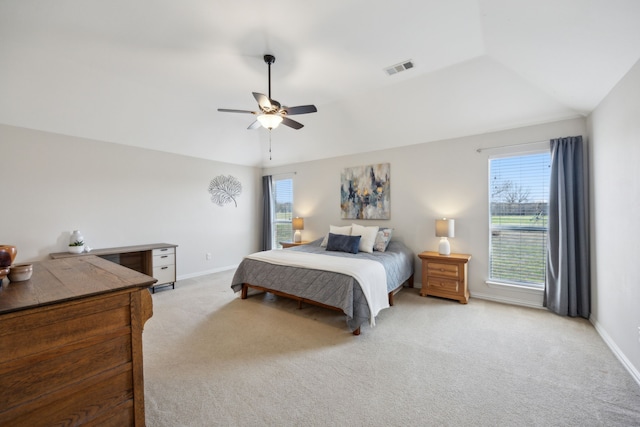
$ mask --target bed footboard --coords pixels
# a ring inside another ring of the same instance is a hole
[[[302,309],[302,302],[344,313],[340,308],[321,303],[316,301],[272,289],[246,283],[242,283],[241,295],[241,299],[247,299],[248,295],[248,289],[251,288],[261,291],[284,297],[298,301],[298,308]],[[394,306],[394,295],[400,291],[406,284],[409,288],[413,286],[413,274],[408,280],[390,292],[388,294],[389,305]],[[360,335],[361,331],[361,327],[359,327],[353,331],[353,335]]]
[[[344,314],[342,309],[305,298],[279,291],[247,283],[242,283],[241,299],[246,299],[248,296],[248,289],[252,288],[260,291],[272,293],[272,294],[292,299],[298,301],[298,308],[302,309],[302,302],[340,312]],[[353,335],[360,335],[361,331],[360,327],[359,327],[353,331]]]

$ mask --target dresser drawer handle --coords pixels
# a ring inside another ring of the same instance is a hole
[[[163,267],[160,268],[162,269],[166,269],[169,267],[165,266]]]
[[[160,251],[166,251],[169,249],[167,248],[162,248],[164,249],[160,249]]]
[[[166,255],[162,255],[164,256],[161,256],[161,258],[167,258],[170,256]]]

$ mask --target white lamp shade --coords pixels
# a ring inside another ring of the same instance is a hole
[[[257,116],[257,119],[263,127],[269,129],[273,129],[277,128],[279,124],[284,120],[280,115],[274,114],[262,114]]]
[[[454,228],[454,219],[449,219],[444,218],[436,220],[436,237],[445,237],[450,238],[455,237]]]

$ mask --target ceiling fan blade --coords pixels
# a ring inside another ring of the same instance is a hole
[[[301,129],[304,125],[298,122],[293,120],[286,117],[283,117],[283,119],[282,124],[297,130],[297,129]]]
[[[265,111],[269,111],[272,109],[272,105],[269,98],[265,95],[260,93],[253,92],[253,95],[261,109]]]
[[[261,125],[259,121],[256,120],[246,129],[250,130],[259,128]]]
[[[247,110],[243,110],[229,109],[219,108],[218,111],[221,112],[243,113],[256,114],[258,114],[259,113]]]
[[[302,106],[288,107],[284,107],[283,110],[289,115],[304,114],[317,112],[317,108],[313,105],[304,105]]]

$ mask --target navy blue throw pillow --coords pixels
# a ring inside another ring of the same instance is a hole
[[[361,236],[351,236],[335,234],[329,233],[328,238],[326,250],[333,251],[339,251],[356,254],[358,253],[359,245]]]

